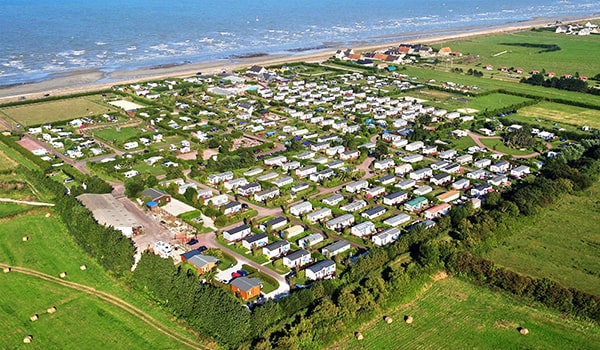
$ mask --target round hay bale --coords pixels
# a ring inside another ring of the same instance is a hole
[[[33,339],[32,335],[28,335],[23,339],[23,343],[27,343],[25,344],[31,343]]]
[[[365,337],[361,334],[363,333],[357,332],[355,334],[356,339],[359,340],[363,340],[364,338]]]
[[[39,317],[38,314],[35,314],[30,317],[30,321],[35,322],[33,321],[37,321]]]
[[[51,213],[46,213],[45,216],[47,218],[51,217]]]
[[[23,236],[22,239],[23,242],[25,242],[29,240],[29,237],[27,236]]]
[[[407,316],[409,315],[405,316],[405,322],[409,324],[413,323],[413,317],[411,316]]]
[[[49,308],[48,307],[47,311],[50,315],[51,314],[55,313],[57,309],[55,308],[57,307],[53,306]]]
[[[384,320],[387,324],[391,324],[393,321],[393,319],[391,317],[387,316],[386,317],[385,315]]]
[[[87,269],[87,267],[85,264],[80,266],[80,270],[82,270],[82,271]]]
[[[3,270],[4,273],[8,273],[11,272],[11,267],[4,267]]]
[[[529,332],[527,328],[520,328],[519,333],[523,335],[527,335]]]
[[[61,272],[59,276],[61,277],[59,278],[65,278],[67,274],[66,272]]]

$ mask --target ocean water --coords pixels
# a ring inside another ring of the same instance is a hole
[[[457,0],[386,0],[370,1],[314,0],[222,0],[214,1],[192,0],[60,0],[0,0],[0,86],[43,80],[58,74],[79,70],[95,69],[107,72],[171,64],[195,63],[214,60],[233,60],[237,57],[256,54],[298,53],[330,47],[339,47],[370,43],[376,44],[407,37],[412,33],[449,30],[475,26],[490,26],[542,17],[562,17],[600,15],[600,0],[519,0],[491,1]]]

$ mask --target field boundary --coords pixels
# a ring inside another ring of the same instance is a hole
[[[212,347],[199,344],[195,341],[177,334],[145,312],[115,296],[88,286],[74,282],[64,280],[32,269],[4,264],[0,262],[0,267],[4,268],[10,268],[10,272],[16,272],[34,277],[88,294],[119,308],[127,312],[147,324],[153,329],[190,348],[199,350],[212,349]]]

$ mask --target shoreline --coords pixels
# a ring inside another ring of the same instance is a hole
[[[198,63],[168,64],[140,68],[133,70],[121,70],[106,73],[100,70],[90,69],[58,74],[42,81],[4,86],[0,86],[0,103],[6,103],[25,98],[30,99],[42,98],[47,94],[54,96],[61,96],[92,91],[109,89],[115,85],[129,84],[146,80],[157,80],[169,78],[180,78],[192,76],[199,72],[206,74],[216,74],[223,70],[232,71],[255,65],[265,66],[303,61],[310,62],[319,62],[325,60],[334,55],[336,50],[341,49],[352,48],[356,51],[365,51],[386,48],[402,43],[415,44],[433,44],[504,33],[517,32],[554,23],[558,21],[565,23],[592,21],[598,21],[600,17],[590,16],[584,17],[554,17],[550,18],[542,17],[529,20],[512,22],[490,26],[477,26],[443,29],[436,29],[411,33],[400,33],[372,39],[387,39],[385,43],[368,44],[368,39],[356,41],[357,45],[330,47],[310,53],[291,52],[274,54],[262,54],[249,57],[238,57]]]

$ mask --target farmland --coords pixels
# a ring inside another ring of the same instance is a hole
[[[549,102],[541,102],[537,104],[520,109],[518,115],[529,120],[530,123],[535,123],[538,119],[550,121],[562,124],[566,124],[578,127],[585,125],[595,128],[600,128],[600,111],[578,107]]]
[[[550,278],[566,286],[576,288],[596,295],[600,294],[600,262],[598,258],[600,254],[600,232],[598,228],[600,217],[600,183],[596,184],[579,196],[568,195],[559,203],[554,205],[515,230],[513,235],[490,253],[488,257],[501,265],[518,272],[537,277],[545,277]]]
[[[455,278],[449,278],[435,282],[433,286],[410,303],[402,306],[387,314],[395,321],[389,325],[381,318],[359,331],[365,336],[360,342],[353,337],[348,337],[344,343],[338,344],[338,349],[378,349],[411,348],[427,349],[472,348],[486,349],[497,348],[561,349],[570,348],[588,349],[597,348],[600,341],[600,331],[595,324],[567,317],[564,318],[557,312],[516,301],[506,295],[475,286]],[[529,329],[529,335],[523,337],[518,331],[519,326]],[[406,315],[410,315],[415,319],[411,325],[402,321]]]
[[[115,108],[103,102],[103,98],[98,95],[73,98],[42,102],[4,108],[0,109],[0,116],[17,123],[27,126],[40,125],[46,123],[53,123],[61,121],[66,121],[87,116],[108,113],[118,111]]]

